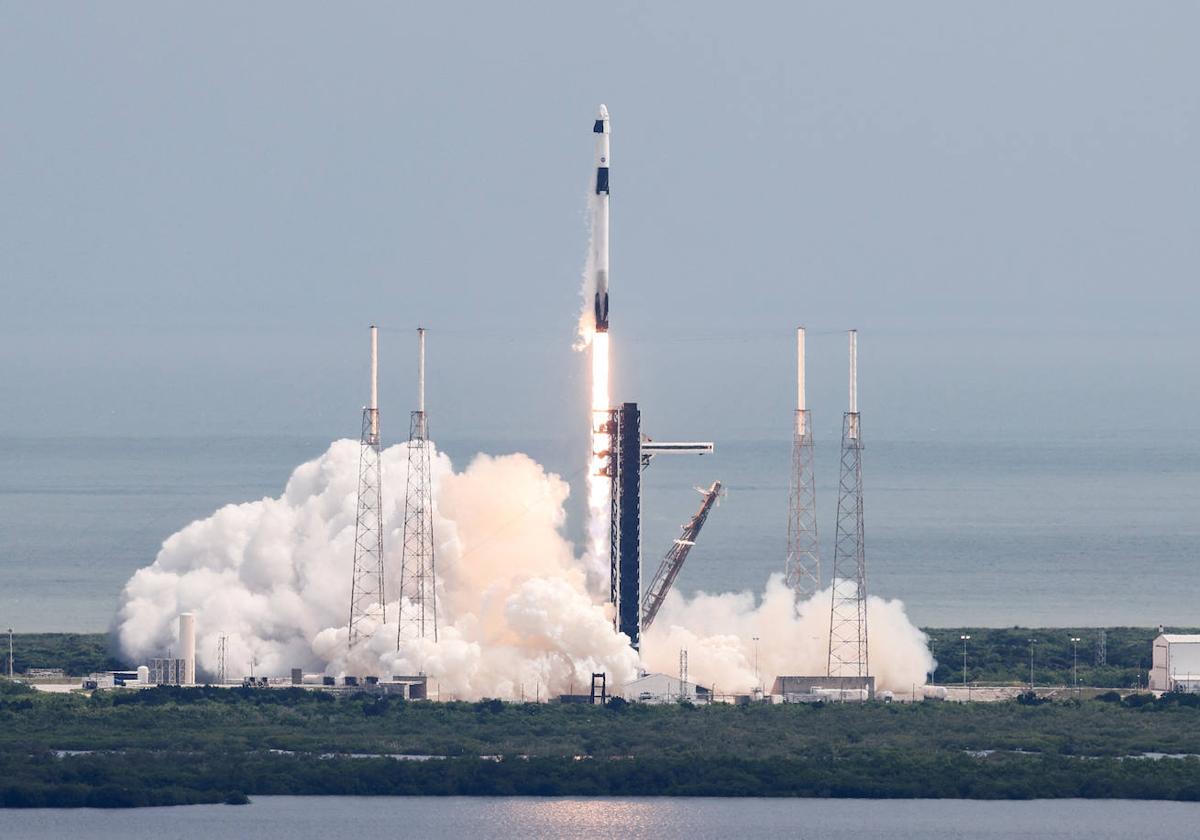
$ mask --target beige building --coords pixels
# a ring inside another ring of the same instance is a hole
[[[1149,689],[1156,691],[1200,691],[1200,635],[1189,635],[1161,633],[1153,642],[1152,666],[1149,677]]]

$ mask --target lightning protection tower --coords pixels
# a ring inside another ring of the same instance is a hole
[[[841,454],[841,469],[832,577],[832,601],[827,672],[829,676],[865,678],[869,675],[863,506],[860,422],[857,400],[857,331],[851,330],[849,334],[849,409],[844,415]]]
[[[362,410],[362,418],[356,530],[354,550],[348,645],[351,649],[378,626],[386,623],[381,482],[381,456],[378,399],[378,352],[377,329],[373,324],[370,328],[371,357],[370,366],[370,404]]]
[[[806,406],[805,381],[805,328],[797,328],[797,405],[794,417],[791,482],[789,499],[788,548],[785,571],[787,584],[792,588],[797,601],[806,600],[820,589],[820,571],[819,548],[815,504],[812,428],[810,414]]]
[[[223,685],[227,683],[227,658],[228,636],[223,633],[219,636],[218,643],[217,672],[217,685]]]
[[[427,638],[438,641],[431,471],[431,456],[424,396],[425,374],[425,330],[418,327],[418,407],[411,414],[408,448],[408,473],[405,506],[397,648],[406,640]]]

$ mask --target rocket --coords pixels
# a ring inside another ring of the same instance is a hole
[[[594,318],[597,332],[607,332],[609,309],[608,280],[609,258],[609,190],[610,134],[609,115],[606,106],[601,104],[594,124],[596,169],[595,190],[595,212],[593,234],[593,261],[595,276]]]

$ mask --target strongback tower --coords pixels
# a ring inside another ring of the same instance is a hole
[[[429,638],[436,642],[438,637],[436,591],[435,550],[434,546],[430,445],[424,399],[425,365],[425,330],[418,327],[418,408],[411,413],[408,447],[408,472],[405,507],[401,573],[401,587],[397,637],[397,649],[405,640]]]
[[[378,354],[377,329],[373,324],[370,328],[371,353],[370,376],[370,404],[363,409],[362,418],[357,513],[349,625],[349,647],[353,648],[367,631],[386,623],[381,483],[381,461],[378,398]]]
[[[610,599],[614,606],[614,625],[618,631],[627,635],[633,648],[639,650],[642,612],[641,600],[640,511],[641,495],[640,472],[656,454],[709,454],[713,452],[712,442],[655,442],[643,438],[640,424],[641,416],[637,403],[624,403],[620,408],[609,410],[607,427],[611,440],[607,470],[611,482]]]
[[[640,412],[636,403],[624,403],[619,410],[617,426],[618,435],[617,460],[617,485],[614,497],[618,501],[617,521],[616,577],[618,594],[617,603],[617,630],[629,636],[633,648],[639,648],[641,627],[640,612],[641,582],[640,547],[640,472],[642,466]]]
[[[827,672],[829,676],[846,677],[865,677],[869,675],[866,588],[860,422],[857,401],[857,333],[852,329],[849,334],[850,373],[849,378],[849,410],[844,414],[841,456],[841,468],[832,577],[832,595],[830,633]]]
[[[797,601],[806,600],[820,589],[820,571],[819,548],[815,504],[815,490],[811,417],[806,407],[805,380],[805,329],[797,328],[797,406],[795,410],[792,455],[792,472],[789,501],[788,548],[785,571],[787,584],[792,588]]]

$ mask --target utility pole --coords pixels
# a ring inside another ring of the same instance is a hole
[[[1030,692],[1033,692],[1034,688],[1034,647],[1037,642],[1035,638],[1028,639],[1030,650]]]
[[[13,663],[13,630],[11,627],[8,629],[9,641],[8,674],[10,680],[13,679],[14,672]]]
[[[1073,680],[1076,696],[1079,697],[1080,691],[1078,677],[1078,643],[1082,640],[1078,637],[1071,637],[1070,640],[1073,646]]]
[[[972,636],[964,634],[964,635],[959,636],[963,643],[963,685],[968,694],[968,700],[972,699],[967,677],[967,643]]]

